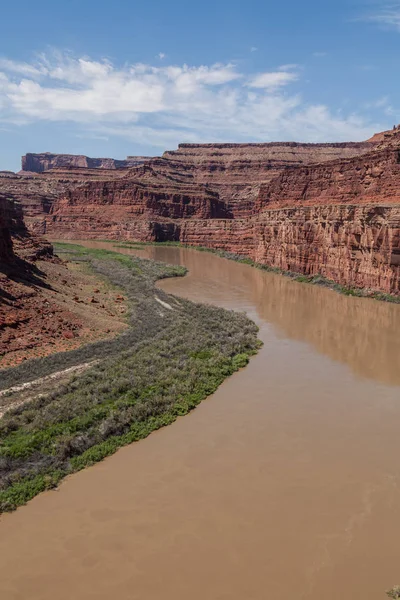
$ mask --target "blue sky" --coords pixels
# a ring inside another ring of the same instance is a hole
[[[12,3],[5,0],[2,4],[0,28],[0,169],[18,170],[21,155],[27,152],[62,152],[121,158],[137,154],[159,154],[184,142],[297,140],[302,141],[328,141],[361,140],[400,121],[399,74],[400,58],[400,2],[337,0],[333,2],[286,0],[280,2],[261,0],[203,0],[197,3],[180,0],[115,1],[69,0],[63,3],[43,0],[39,3],[23,0]]]

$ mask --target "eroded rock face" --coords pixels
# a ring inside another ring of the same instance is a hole
[[[289,208],[265,211],[261,214],[248,219],[230,220],[188,220],[177,223],[170,235],[186,244],[203,246],[225,250],[250,258],[257,262],[289,271],[311,275],[320,274],[341,284],[397,293],[400,288],[400,206],[337,206]],[[154,239],[159,240],[159,232],[153,231]]]
[[[375,289],[387,292],[399,292],[400,260],[400,206],[368,206],[332,205],[329,206],[290,208],[264,212],[256,221],[254,259],[259,262],[296,272],[314,275],[320,274],[341,284]]]
[[[67,167],[97,169],[116,169],[127,168],[140,165],[147,161],[148,157],[139,157],[131,156],[124,160],[120,160],[109,158],[92,158],[82,155],[54,154],[46,152],[40,154],[28,153],[22,157],[22,171],[41,173],[57,168]]]
[[[400,129],[375,136],[369,142],[342,144],[307,144],[285,143],[259,144],[181,144],[177,150],[131,168],[86,168],[78,163],[67,167],[54,164],[41,174],[4,175],[0,179],[0,189],[5,186],[21,204],[31,229],[57,237],[174,241],[229,250],[265,264],[306,274],[321,274],[343,284],[365,287],[399,294]]]
[[[370,151],[373,146],[371,142],[328,144],[304,144],[292,142],[273,143],[247,144],[180,144],[177,151],[167,151],[158,162],[157,168],[161,169],[165,168],[191,174],[196,182],[209,185],[218,192],[221,199],[228,204],[229,208],[236,217],[247,217],[259,190],[259,186],[271,182],[285,167],[305,165],[358,156]]]
[[[10,263],[14,258],[13,246],[11,237],[10,224],[10,204],[8,200],[0,196],[0,263]]]
[[[28,230],[24,221],[22,208],[20,204],[12,199],[0,194],[0,266],[3,272],[7,272],[9,266],[12,266],[13,271],[25,268],[23,261],[31,262],[44,257],[52,257],[53,253],[53,249],[50,243],[43,238],[36,235]]]
[[[317,165],[287,168],[268,184],[261,186],[255,207],[256,212],[268,208],[302,205],[361,204],[400,204],[400,148],[388,148],[382,150],[378,150],[356,158],[339,160]]]
[[[66,195],[70,190],[83,185],[88,181],[108,181],[113,178],[117,179],[125,175],[128,170],[87,169],[72,167],[59,167],[40,174],[27,172],[21,172],[17,174],[10,172],[0,172],[0,193],[17,203],[21,206],[26,224],[29,230],[41,234],[45,232],[44,220],[55,202]]]

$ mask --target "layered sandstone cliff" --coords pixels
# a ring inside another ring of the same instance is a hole
[[[259,186],[270,182],[284,169],[290,166],[306,165],[361,155],[373,149],[373,142],[325,144],[281,143],[241,144],[180,144],[177,151],[166,151],[161,160],[157,161],[157,168],[171,170],[178,172],[190,173],[196,182],[211,186],[228,205],[236,217],[248,216],[251,205],[258,193]]]
[[[124,160],[120,160],[109,158],[91,158],[84,155],[54,154],[48,152],[39,154],[28,153],[22,157],[22,171],[40,173],[57,168],[68,167],[95,169],[116,169],[127,168],[140,165],[147,161],[149,157],[131,156]]]
[[[225,250],[284,271],[314,275],[318,274],[347,286],[365,287],[390,293],[398,293],[400,289],[400,206],[361,206],[337,205],[333,206],[286,208],[265,211],[261,214],[247,219],[219,220],[188,220],[171,223],[163,222],[149,228],[147,238],[157,241],[177,240],[185,244]]]
[[[128,169],[85,168],[81,166],[58,167],[54,165],[44,173],[0,178],[0,188],[8,180],[8,188],[21,203],[31,228],[55,237],[177,241],[189,244],[225,249],[281,269],[310,274],[319,273],[340,283],[399,293],[400,130],[395,129],[362,143],[336,144],[308,144],[286,143],[256,144],[181,144],[177,150]]]
[[[338,160],[305,167],[290,167],[285,169],[268,184],[261,186],[255,207],[256,212],[268,208],[302,205],[361,204],[400,204],[400,148],[389,148],[377,150],[355,158]]]
[[[11,262],[14,258],[13,246],[11,236],[11,227],[10,202],[4,197],[0,197],[0,264],[6,264]]]
[[[105,182],[104,187],[108,200],[102,204],[113,204],[107,187],[113,187],[113,182],[123,178],[127,182],[116,185],[119,190],[123,187],[125,196],[129,197],[129,186],[132,190],[131,200],[124,203],[132,205],[138,202],[137,186],[141,184],[149,190],[148,195],[155,199],[155,214],[173,218],[181,218],[176,209],[169,215],[167,208],[160,209],[156,205],[161,199],[160,189],[164,189],[166,195],[182,194],[182,202],[200,207],[199,217],[208,212],[207,217],[222,216],[220,207],[216,212],[205,208],[198,197],[208,198],[213,194],[216,199],[225,204],[224,212],[236,218],[249,216],[252,212],[261,187],[272,180],[288,166],[309,164],[360,155],[369,151],[374,144],[365,142],[344,144],[308,144],[286,143],[254,144],[181,144],[177,151],[166,152],[162,158],[156,158],[130,168],[110,168],[110,162],[102,163],[98,169],[84,157],[78,156],[45,154],[41,155],[27,154],[23,159],[24,169],[37,170],[40,174],[23,171],[18,175],[7,173],[0,177],[0,191],[19,201],[23,208],[29,227],[43,231],[43,217],[50,212],[60,199],[64,200],[72,189],[82,189],[82,206],[88,206],[88,192],[84,187],[89,181],[94,191],[91,198],[98,193],[103,197],[95,180]],[[115,204],[120,204],[121,192],[116,192]],[[187,217],[191,210],[185,210],[183,214]],[[137,157],[129,157],[134,163]],[[176,199],[170,206],[181,201]]]
[[[27,267],[21,260],[31,262],[45,256],[50,257],[53,252],[51,244],[45,239],[32,234],[27,228],[24,220],[22,207],[19,203],[1,194],[0,195],[0,255],[1,271],[7,272],[8,267],[12,266],[13,271]]]
[[[130,170],[126,169],[117,170],[103,169],[88,169],[73,167],[59,167],[40,174],[28,172],[21,172],[17,174],[10,172],[0,172],[0,194],[12,200],[21,206],[24,216],[24,220],[28,228],[39,233],[43,233],[43,219],[49,212],[54,203],[66,195],[68,191],[83,185],[88,181],[108,181],[113,178],[117,179],[125,175]]]

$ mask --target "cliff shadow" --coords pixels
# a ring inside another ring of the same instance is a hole
[[[15,256],[11,262],[0,262],[0,274],[5,276],[9,280],[15,283],[24,285],[30,287],[37,287],[50,290],[54,288],[46,281],[47,275],[37,265],[19,257]],[[2,285],[0,280],[0,301],[15,299]]]

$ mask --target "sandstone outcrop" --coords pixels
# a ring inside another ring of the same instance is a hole
[[[54,203],[69,191],[89,181],[108,181],[113,178],[119,178],[125,174],[127,170],[89,169],[70,167],[56,168],[41,174],[26,172],[21,172],[17,174],[10,172],[0,172],[0,193],[20,205],[22,209],[25,223],[29,229],[38,233],[43,233],[43,219],[49,212]]]
[[[370,142],[329,144],[273,143],[257,144],[180,144],[177,151],[167,151],[157,162],[157,168],[171,170],[192,175],[195,182],[205,184],[217,191],[221,199],[228,204],[230,209],[236,217],[247,216],[261,184],[270,183],[286,166],[305,165],[358,156],[371,150],[373,146]]]
[[[27,266],[24,261],[32,262],[41,257],[51,257],[53,252],[51,244],[46,240],[30,233],[26,227],[23,216],[22,208],[20,204],[0,193],[0,270],[7,272],[8,267],[12,266],[13,270],[18,269],[23,269]]]
[[[67,167],[54,163],[41,173],[4,174],[0,179],[0,191],[5,188],[21,204],[30,229],[56,237],[79,238],[126,239],[144,241],[180,241],[184,243],[225,249],[269,265],[306,274],[321,274],[345,285],[353,285],[399,294],[400,221],[400,130],[396,128],[360,143],[325,144],[272,143],[264,144],[181,144],[178,149],[130,168],[87,167],[80,163],[81,157]]]
[[[0,197],[0,264],[6,264],[11,262],[14,258],[13,246],[11,237],[10,224],[10,212],[9,201],[5,198]]]
[[[218,194],[203,186],[189,183],[184,180],[160,175],[146,167],[132,176],[105,182],[89,182],[65,193],[63,198],[53,205],[48,216],[44,221],[44,232],[54,235],[73,237],[74,232],[84,231],[84,235],[130,239],[139,238],[143,240],[152,239],[152,234],[148,234],[148,223],[158,220],[205,219],[230,218],[226,206],[219,198]]]
[[[382,150],[377,150],[355,158],[338,160],[316,165],[286,168],[274,179],[269,184],[261,186],[255,207],[256,212],[268,208],[302,205],[361,204],[400,204],[400,148],[387,148]]]
[[[148,157],[130,156],[124,160],[120,160],[109,158],[92,158],[82,155],[58,154],[54,154],[47,152],[39,154],[28,153],[22,157],[22,171],[41,173],[56,168],[69,167],[95,169],[116,169],[127,168],[140,165],[147,161]]]

